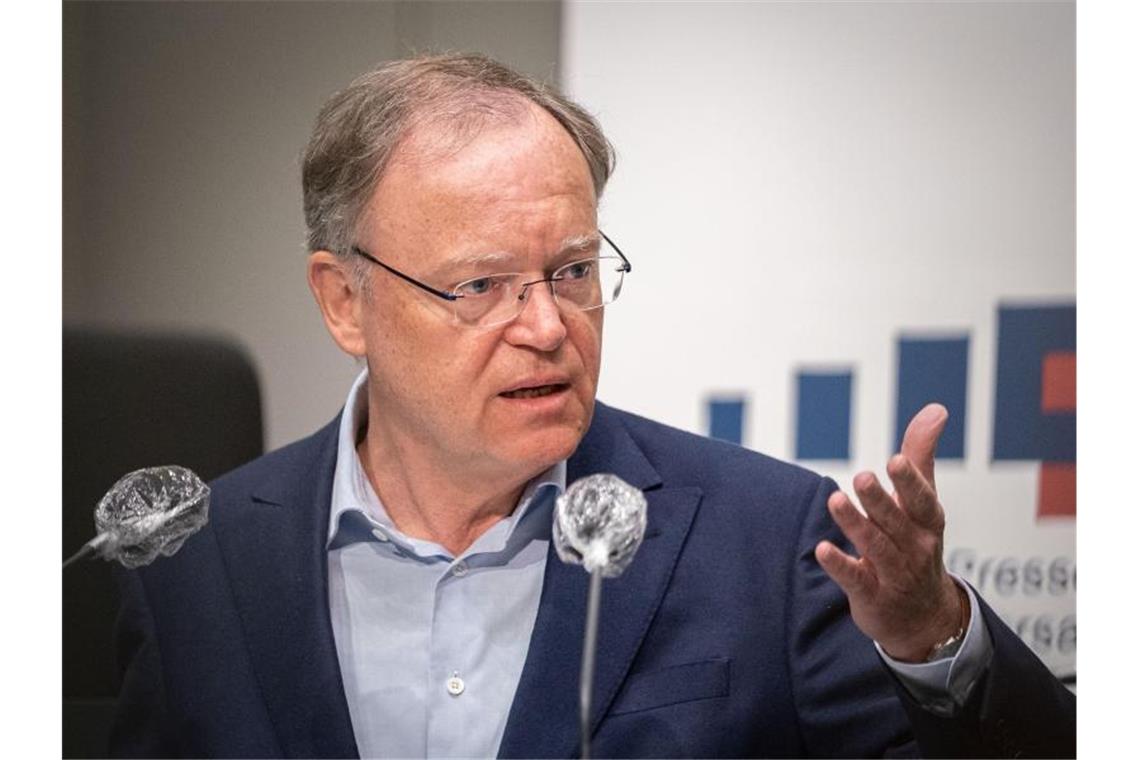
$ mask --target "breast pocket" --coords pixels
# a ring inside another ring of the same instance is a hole
[[[710,659],[631,674],[608,714],[613,716],[649,710],[686,702],[727,696],[729,692],[730,658],[712,658]]]

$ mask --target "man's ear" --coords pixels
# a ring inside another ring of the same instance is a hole
[[[330,252],[321,250],[310,253],[307,270],[308,283],[321,311],[327,329],[338,346],[347,353],[357,357],[365,356],[366,348],[363,326],[361,320],[364,308],[364,296],[355,279],[350,263]]]

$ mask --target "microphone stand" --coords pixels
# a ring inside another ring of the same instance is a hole
[[[74,562],[86,557],[101,546],[108,538],[108,533],[101,533],[86,543],[76,552],[64,561],[61,569],[64,569]]]
[[[582,760],[589,760],[591,756],[590,731],[590,719],[592,703],[593,679],[595,668],[600,600],[603,576],[599,569],[590,572],[590,580],[587,604],[582,662],[580,676],[580,718],[581,756]]]

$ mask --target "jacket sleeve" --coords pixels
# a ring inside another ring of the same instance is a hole
[[[789,620],[794,629],[789,635],[791,661],[804,744],[812,754],[862,756],[921,754],[925,757],[1075,757],[1076,747],[1076,698],[977,595],[982,614],[993,644],[992,660],[961,709],[945,717],[923,708],[878,656],[871,641],[854,626],[844,592],[821,569],[814,557],[814,546],[824,537],[849,552],[853,550],[826,510],[826,500],[837,485],[825,478],[805,514],[796,557],[795,586]]]
[[[146,590],[137,572],[116,568],[121,600],[116,626],[116,666],[120,679],[120,687],[110,737],[109,753],[111,757],[174,757],[178,754],[168,732],[167,711],[160,655],[154,629],[154,622],[146,597]]]
[[[896,690],[907,713],[924,755],[930,757],[1076,757],[1076,698],[978,595],[979,605],[993,644],[993,655],[990,666],[961,710],[952,717],[941,717],[923,708],[896,679]]]

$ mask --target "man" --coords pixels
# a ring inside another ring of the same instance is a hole
[[[597,227],[597,202],[612,168],[612,152],[596,124],[577,105],[487,58],[453,56],[396,62],[363,76],[324,106],[306,153],[304,171],[310,285],[333,340],[366,364],[338,419],[313,436],[216,480],[210,525],[175,557],[123,578],[124,606],[119,630],[125,677],[113,742],[116,753],[155,756],[557,756],[577,753],[577,681],[587,576],[559,562],[550,546],[550,512],[555,495],[582,475],[610,471],[646,492],[649,525],[644,544],[624,576],[606,583],[591,728],[598,756],[939,755],[1075,754],[1075,700],[972,592],[949,577],[941,563],[943,514],[934,486],[934,452],[947,412],[934,404],[916,416],[888,469],[897,498],[866,472],[853,485],[866,516],[828,480],[742,449],[692,436],[595,403],[605,305],[616,299],[631,262]]]

